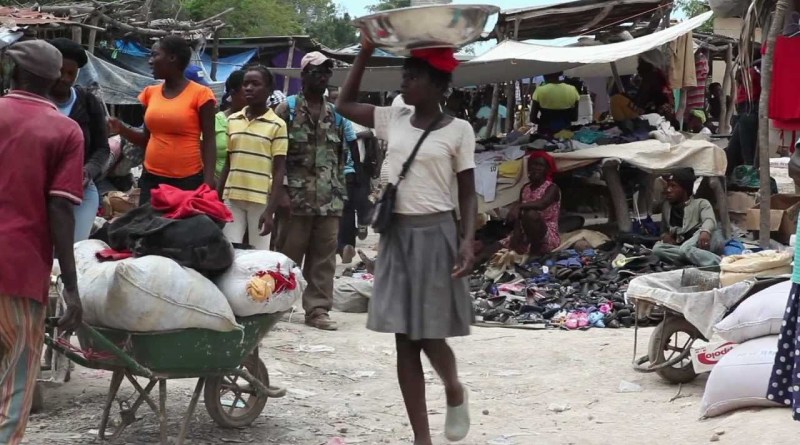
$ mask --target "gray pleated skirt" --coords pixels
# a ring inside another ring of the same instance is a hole
[[[395,214],[392,226],[380,239],[378,256],[375,265],[375,277],[373,294],[370,302],[367,326],[370,330],[386,333],[405,334],[413,340],[436,339],[468,335],[473,317],[472,305],[466,278],[454,279],[450,275],[457,259],[459,245],[455,220],[451,211],[436,214],[413,216]]]

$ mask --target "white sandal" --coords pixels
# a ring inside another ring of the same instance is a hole
[[[462,440],[467,436],[470,428],[470,418],[468,398],[468,391],[466,387],[462,385],[464,401],[461,405],[453,407],[447,406],[445,429],[445,437],[450,441],[454,442]]]

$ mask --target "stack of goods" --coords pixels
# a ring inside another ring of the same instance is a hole
[[[791,281],[785,281],[754,294],[742,302],[734,311],[715,326],[716,333],[723,339],[738,345],[719,360],[712,370],[707,382],[701,408],[701,416],[706,417],[714,417],[740,408],[782,406],[776,401],[768,399],[767,394],[778,344],[778,337],[783,321],[787,301],[792,285]],[[791,394],[786,394],[787,399],[791,399]]]
[[[235,250],[232,265],[227,270],[211,279],[195,270],[181,265],[173,259],[157,255],[135,257],[113,251],[102,241],[89,240],[76,243],[75,252],[79,289],[84,310],[84,320],[91,325],[137,332],[157,332],[181,329],[196,328],[227,332],[242,329],[235,318],[261,314],[279,313],[289,309],[300,299],[306,284],[298,267],[284,255],[270,251]]]
[[[572,330],[577,329],[630,327],[636,323],[634,308],[624,299],[629,281],[637,275],[670,270],[671,266],[662,263],[646,248],[628,245],[617,246],[611,242],[597,249],[565,250],[520,263],[513,253],[502,251],[473,275],[470,281],[475,311],[482,323],[506,325],[534,325]],[[658,316],[639,320],[640,325],[659,320]]]

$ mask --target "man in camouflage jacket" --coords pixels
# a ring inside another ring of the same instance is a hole
[[[332,72],[333,62],[319,52],[313,52],[306,55],[301,62],[303,87],[302,93],[290,97],[276,108],[276,113],[287,122],[289,147],[286,159],[286,189],[290,203],[290,215],[279,216],[276,249],[303,266],[303,272],[308,284],[303,296],[303,304],[307,325],[324,330],[336,330],[338,325],[330,319],[328,313],[332,306],[338,230],[346,196],[344,173],[345,158],[344,143],[344,120],[324,98]]]

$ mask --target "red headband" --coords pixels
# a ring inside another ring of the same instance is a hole
[[[545,160],[548,166],[548,171],[546,177],[548,180],[552,180],[554,175],[557,171],[557,167],[554,158],[550,154],[545,151],[541,150],[534,150],[529,153],[529,162],[531,160],[540,158]]]
[[[429,65],[438,70],[448,73],[452,73],[458,66],[460,62],[455,57],[453,48],[430,48],[428,49],[418,49],[410,51],[412,57],[426,61]]]

